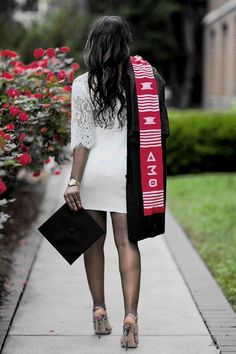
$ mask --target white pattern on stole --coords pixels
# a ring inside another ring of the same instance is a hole
[[[154,119],[157,117],[153,117],[152,116],[148,117],[144,117],[142,118],[146,120],[147,121],[143,124],[147,125],[145,124],[155,124]]]
[[[144,87],[141,88],[141,90],[152,89],[151,84],[152,86],[152,82],[144,82],[140,84]]]

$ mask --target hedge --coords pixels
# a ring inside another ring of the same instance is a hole
[[[171,175],[178,174],[219,171],[236,171],[236,112],[231,110],[223,111],[202,110],[198,109],[184,110],[168,109],[169,116],[170,134],[167,140],[167,173]]]

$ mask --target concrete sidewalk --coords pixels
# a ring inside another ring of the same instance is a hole
[[[105,279],[106,301],[109,319],[113,329],[112,334],[99,339],[93,334],[92,319],[92,301],[88,286],[82,256],[71,266],[62,258],[47,240],[43,238],[26,287],[16,312],[2,352],[4,354],[87,354],[91,353],[104,354],[124,353],[125,349],[121,348],[119,342],[122,331],[122,325],[124,310],[121,284],[118,266],[118,255],[115,247],[111,223],[110,214],[107,213],[108,231],[105,246]],[[135,353],[150,354],[214,354],[219,352],[216,348],[183,278],[165,241],[169,232],[175,232],[175,224],[171,217],[172,225],[168,225],[166,234],[144,240],[139,243],[142,260],[142,269],[140,299],[138,308],[140,341],[138,348],[134,349]],[[64,202],[63,195],[70,173],[70,165],[64,169],[60,190],[54,191],[54,207],[50,206],[50,210],[55,210]],[[52,176],[50,183],[52,188],[53,180],[58,176]],[[42,237],[36,229],[37,237]],[[48,214],[44,209],[45,220]]]

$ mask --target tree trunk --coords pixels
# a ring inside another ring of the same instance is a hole
[[[186,108],[191,106],[193,87],[193,80],[195,73],[195,41],[194,36],[195,24],[194,11],[192,6],[191,1],[187,1],[187,3],[184,7],[183,16],[183,35],[185,47],[186,55],[186,60],[183,80],[182,85],[182,89],[180,90],[181,94],[179,98],[179,102],[180,108]]]

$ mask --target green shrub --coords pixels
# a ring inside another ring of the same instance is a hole
[[[236,111],[218,111],[194,109],[190,110],[184,110],[168,109],[169,116],[170,134],[171,134],[167,140],[167,170],[170,175],[186,173],[191,173],[217,171],[236,171]]]

